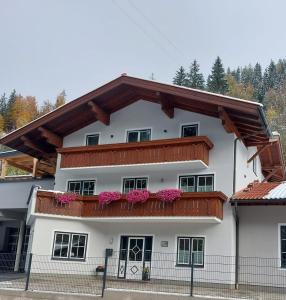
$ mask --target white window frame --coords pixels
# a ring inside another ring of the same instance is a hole
[[[196,192],[196,176],[194,175],[186,175],[184,176],[179,176],[179,188],[182,189],[181,180],[183,178],[193,178],[194,180],[194,187],[193,185],[194,189],[194,192]]]
[[[125,142],[128,143],[132,143],[128,141],[128,133],[131,132],[138,132],[146,130],[150,130],[150,141],[152,141],[152,128],[148,127],[146,128],[140,128],[130,129],[126,129],[125,138]],[[141,141],[136,141],[139,142]]]
[[[194,267],[199,268],[205,268],[205,262],[206,244],[206,237],[202,235],[198,236],[194,235],[187,235],[189,236],[181,235],[177,235],[176,238],[176,267],[191,267],[191,259],[193,251],[193,240],[195,239],[199,240],[203,240],[203,255],[202,264],[194,264]],[[179,257],[179,240],[182,239],[189,239],[190,243],[188,244],[190,245],[189,262],[187,263],[179,263],[178,259]]]
[[[278,262],[278,266],[281,270],[286,271],[286,265],[284,266],[282,266],[282,246],[281,239],[282,241],[281,232],[281,227],[286,227],[286,223],[279,223],[278,226],[278,256],[279,260]]]
[[[85,261],[86,257],[87,247],[88,235],[87,233],[83,233],[69,232],[55,231],[54,233],[54,237],[52,251],[52,259],[57,260],[68,260]],[[69,237],[68,248],[66,257],[59,256],[55,256],[54,254],[56,245],[56,238],[58,234],[64,235],[68,235]],[[73,237],[76,235],[81,236],[85,236],[84,253],[82,258],[76,257],[72,257],[71,254]]]
[[[212,190],[211,192],[214,191],[214,175],[210,175],[211,174],[207,175],[198,175],[197,178],[197,184],[196,191],[198,192],[202,192],[200,191],[199,190],[199,179],[202,177],[211,177],[212,179]],[[211,191],[202,191],[205,192],[209,192]],[[206,185],[205,186],[206,188]]]
[[[124,188],[124,183],[126,179],[147,179],[146,189],[148,190],[149,186],[149,176],[144,176],[145,175],[141,176],[137,176],[127,177],[122,177],[122,189],[121,187],[122,193],[125,193]]]
[[[86,133],[84,136],[84,145],[87,146],[97,146],[95,145],[87,145],[87,137],[93,135],[98,135],[98,145],[100,144],[101,134],[100,132],[93,132],[91,133]]]
[[[96,188],[97,180],[96,178],[92,178],[88,179],[89,178],[85,179],[68,179],[66,183],[66,191],[69,192],[69,183],[72,182],[81,182],[82,185],[82,182],[87,181],[94,181],[94,190],[92,195],[88,195],[91,196],[96,194]],[[81,190],[82,192],[82,188],[81,186]],[[82,195],[82,194],[83,193],[79,194]]]
[[[180,124],[180,130],[179,135],[182,139],[183,138],[183,134],[182,136],[183,131],[183,127],[190,126],[197,126],[197,136],[201,135],[200,134],[200,122],[188,122],[190,123],[186,123]]]
[[[189,174],[178,174],[177,179],[177,185],[180,190],[181,186],[181,178],[184,177],[195,177],[195,192],[198,192],[198,178],[200,177],[204,177],[211,176],[213,179],[213,191],[216,191],[216,178],[215,173],[200,173],[202,174],[195,173],[191,173]]]

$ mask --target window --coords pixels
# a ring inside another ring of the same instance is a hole
[[[188,175],[184,176],[180,176],[179,179],[179,188],[184,192],[210,192],[214,190],[214,175]]]
[[[177,265],[180,266],[191,266],[192,261],[192,254],[194,258],[194,266],[199,267],[203,267],[204,263],[204,238],[181,237],[180,237],[178,237],[177,244]]]
[[[5,251],[8,253],[16,253],[17,249],[18,240],[19,232],[19,228],[9,227],[7,227],[6,230],[6,240],[7,244],[6,245],[7,249]]]
[[[67,233],[56,232],[55,235],[54,239],[53,254],[53,258],[60,259],[77,259],[81,260],[85,259],[86,248],[87,240],[87,234],[83,234]]]
[[[180,178],[180,189],[184,191],[185,192],[195,192],[195,176],[183,176],[181,177]]]
[[[181,133],[181,137],[188,137],[197,136],[198,134],[198,124],[193,124],[191,125],[183,125],[182,128]]]
[[[127,134],[127,142],[138,142],[147,141],[151,140],[151,129],[145,129],[143,130],[136,130],[128,131]]]
[[[129,191],[136,190],[140,190],[145,189],[147,188],[148,178],[125,178],[123,181],[123,193],[128,193]]]
[[[91,135],[86,135],[86,144],[87,146],[98,145],[99,143],[99,134],[89,134]]]
[[[197,185],[197,191],[200,192],[208,192],[213,191],[213,176],[211,175],[209,176],[198,176]]]
[[[284,226],[280,226],[280,236],[281,252],[281,268],[286,268],[286,225],[282,225]]]
[[[93,180],[83,180],[81,181],[69,181],[68,184],[68,192],[72,192],[76,193],[80,195],[86,195],[84,196],[94,195],[95,185],[95,181]]]

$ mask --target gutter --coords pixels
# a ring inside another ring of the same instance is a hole
[[[267,199],[262,198],[258,199],[232,199],[229,201],[232,206],[249,205],[254,204],[269,205],[269,204],[276,205],[274,204],[286,205],[286,198],[272,199]]]
[[[258,109],[259,114],[262,121],[265,129],[269,136],[270,139],[273,135],[272,136],[272,131],[270,129],[267,121],[266,118],[263,107],[261,106],[259,106]]]

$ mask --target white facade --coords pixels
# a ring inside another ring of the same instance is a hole
[[[160,105],[141,100],[111,115],[110,125],[106,126],[98,121],[77,131],[64,138],[63,147],[84,146],[87,134],[100,133],[99,144],[126,143],[127,130],[142,129],[151,129],[151,140],[174,138],[179,138],[181,134],[181,125],[198,124],[199,128],[198,135],[208,137],[214,145],[209,154],[209,166],[197,168],[182,166],[175,164],[168,168],[159,165],[155,168],[134,167],[133,169],[122,166],[110,168],[92,168],[60,169],[60,157],[59,155],[55,177],[55,191],[66,191],[68,180],[96,179],[95,195],[105,191],[122,191],[122,182],[124,177],[148,177],[148,190],[154,192],[166,188],[179,188],[179,175],[206,174],[214,174],[214,190],[224,192],[229,198],[233,193],[234,143],[235,135],[226,132],[219,119],[178,109],[175,109],[175,119],[169,119],[162,111]],[[204,254],[206,258],[205,265],[201,272],[208,268],[207,256],[216,256],[235,257],[235,225],[232,208],[229,203],[224,203],[224,220],[218,224],[199,223],[177,221],[170,223],[163,219],[159,222],[145,221],[141,220],[114,222],[98,222],[95,218],[91,220],[69,217],[34,215],[32,227],[31,252],[37,255],[42,255],[57,266],[58,262],[51,260],[55,232],[69,232],[87,234],[88,238],[86,252],[87,261],[94,258],[99,259],[94,264],[101,264],[105,248],[113,248],[115,260],[120,246],[120,237],[124,235],[131,236],[153,236],[153,254],[159,253],[171,255],[174,260],[173,271],[182,274],[189,271],[188,267],[184,273],[182,267],[176,267],[177,238],[181,236],[190,237],[201,237],[205,239]],[[257,158],[256,175],[253,171],[253,163],[246,162],[256,151],[255,147],[247,149],[240,141],[237,145],[236,180],[236,191],[244,187],[254,180],[263,178],[259,160]],[[231,263],[232,267],[219,279],[227,283],[234,283],[234,263]],[[161,247],[161,241],[167,242],[168,247]],[[69,262],[64,260],[65,269],[69,267]],[[94,272],[93,266],[89,272]],[[213,277],[209,281],[216,281]],[[161,277],[157,273],[157,278]]]

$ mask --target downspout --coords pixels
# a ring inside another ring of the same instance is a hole
[[[235,224],[235,289],[238,289],[239,285],[239,219],[237,202],[235,202],[234,212]],[[234,141],[234,154],[233,159],[234,157],[233,168],[233,194],[235,193],[236,189],[236,171],[237,151],[237,143],[240,138],[236,137]]]

